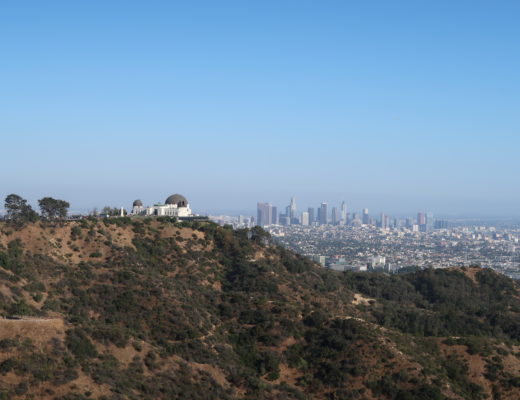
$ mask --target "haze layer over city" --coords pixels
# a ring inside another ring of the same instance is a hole
[[[475,266],[493,269],[516,279],[520,279],[520,224],[513,219],[474,219],[437,217],[431,212],[419,212],[415,215],[370,214],[369,209],[351,210],[345,201],[332,207],[324,201],[318,207],[298,208],[296,197],[292,197],[285,207],[279,207],[267,202],[258,202],[256,216],[211,216],[212,220],[223,225],[230,225],[236,228],[262,227],[270,233],[276,242],[296,252],[313,259],[325,267],[339,271],[365,271],[399,273],[428,268],[471,267]]]

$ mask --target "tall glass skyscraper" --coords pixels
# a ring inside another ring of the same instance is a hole
[[[272,224],[273,216],[272,217],[273,210],[273,206],[269,203],[258,203],[257,206],[257,225],[262,226],[267,226]]]
[[[347,224],[347,206],[344,200],[341,205],[341,214],[340,212],[341,223],[345,225]]]
[[[332,221],[331,221],[333,225],[337,225],[339,222],[339,215],[337,207],[333,207],[332,210]]]
[[[364,208],[363,211],[362,218],[362,222],[364,225],[368,225],[370,221],[369,215],[369,211],[368,208]]]
[[[315,211],[314,207],[310,207],[308,208],[309,218],[309,224],[313,224],[316,221],[315,216]]]
[[[434,229],[435,223],[434,217],[433,213],[429,212],[427,213],[426,214],[426,218],[425,225],[426,231],[430,231]]]
[[[327,209],[328,207],[327,203],[323,202],[320,207],[320,211],[319,214],[320,219],[319,221],[321,225],[325,225],[328,224],[328,213]]]
[[[290,215],[289,215],[291,219],[296,218],[297,216],[297,209],[295,197],[291,197],[290,208]]]

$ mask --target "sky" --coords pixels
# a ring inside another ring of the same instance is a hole
[[[147,204],[160,202],[173,193],[185,194],[194,210],[203,213],[255,213],[257,201],[267,201],[284,208],[295,195],[300,210],[327,201],[332,207],[345,199],[351,210],[368,209],[390,213],[429,211],[439,214],[520,215],[519,155],[520,89],[520,1],[478,1],[346,1],[269,0],[255,1],[36,1],[1,1],[0,14],[0,198],[16,192],[36,207],[37,199],[48,196],[69,200],[72,210],[86,210],[107,205],[129,207],[136,198]]]

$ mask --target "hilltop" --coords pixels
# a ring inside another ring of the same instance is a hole
[[[520,399],[520,293],[517,283],[492,271],[476,268],[421,271],[400,276],[360,273],[337,273],[325,270],[302,257],[273,244],[268,234],[259,228],[243,231],[201,222],[176,222],[170,219],[140,219],[118,218],[101,220],[91,219],[62,223],[35,222],[16,229],[4,223],[0,224],[0,315],[18,319],[0,319],[0,398],[89,399],[478,399]]]

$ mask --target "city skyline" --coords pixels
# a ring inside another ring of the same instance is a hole
[[[305,209],[298,210],[296,204],[296,196],[291,196],[289,205],[285,207],[279,207],[269,202],[258,202],[256,218],[253,217],[248,220],[248,225],[258,225],[264,227],[276,225],[288,226],[292,225],[313,226],[335,225],[342,226],[374,226],[386,229],[391,227],[396,228],[404,226],[416,231],[430,231],[434,229],[446,227],[447,223],[444,219],[435,219],[434,214],[430,211],[418,211],[414,219],[409,216],[398,215],[390,216],[381,211],[378,218],[375,214],[371,215],[369,209],[365,207],[360,211],[354,210],[350,213],[346,201],[342,199],[340,207],[335,206],[329,207],[328,202],[323,202],[317,207],[310,206]],[[242,215],[239,217],[246,217]]]
[[[328,206],[328,216],[331,220],[333,208],[337,209],[338,216],[342,216],[342,202],[350,214],[352,212],[362,214],[363,208],[368,208],[372,216],[383,214],[401,218],[413,216],[420,212],[431,212],[443,219],[509,219],[513,221],[520,220],[520,213],[510,213],[499,208],[493,211],[484,213],[472,210],[467,206],[464,211],[457,211],[457,206],[452,209],[448,207],[441,211],[430,207],[418,206],[412,202],[407,203],[408,207],[395,208],[386,206],[384,201],[362,202],[346,202],[342,200],[324,201]],[[258,210],[247,204],[240,204],[236,207],[231,208],[227,207],[204,206],[204,202],[199,197],[190,195],[194,200],[194,211],[205,215],[256,216]],[[132,210],[132,202],[126,198],[119,202],[113,202],[100,196],[98,201],[81,208],[77,203],[71,202],[70,213],[88,214],[94,211],[98,211],[107,206],[118,208],[122,207],[128,211]],[[299,200],[299,204],[308,204],[298,209],[298,217],[301,217],[301,211],[308,211],[309,207],[314,208],[316,219],[319,208],[323,201],[305,201]],[[274,208],[278,207],[276,215],[282,214],[290,205],[286,205],[287,201],[270,201],[264,202],[272,204]],[[156,204],[158,197],[163,196],[165,190],[163,189],[158,196],[133,196],[141,198],[145,204]],[[27,202],[37,208],[37,196],[25,197],[23,192],[14,192],[29,200]],[[46,191],[42,191],[39,198],[50,194]],[[51,195],[70,201],[69,197],[61,197],[51,193]],[[0,203],[0,214],[4,213],[3,203]],[[296,199],[298,196],[289,196],[290,199]],[[324,197],[314,196],[314,200]],[[5,192],[6,196],[12,192]],[[364,207],[369,203],[371,207]],[[204,193],[198,195],[205,197]]]

